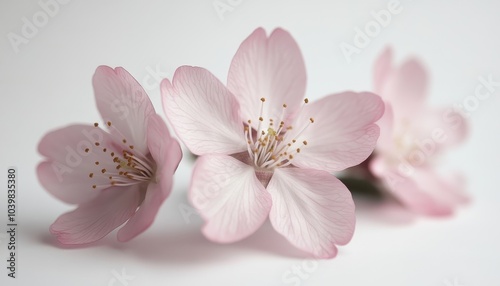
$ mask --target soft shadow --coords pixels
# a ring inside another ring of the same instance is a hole
[[[381,198],[375,198],[357,194],[359,195],[352,195],[356,206],[356,213],[358,220],[371,221],[376,223],[380,223],[394,225],[403,225],[412,224],[417,218],[416,214],[408,210],[393,198],[388,196],[384,196]]]
[[[396,225],[404,225],[413,223],[417,218],[416,214],[408,210],[393,198],[385,193],[378,185],[374,184],[370,181],[356,178],[341,178],[341,180],[348,188],[351,192],[356,206],[356,214],[358,219],[380,223]]]
[[[290,245],[285,239],[275,232],[270,223],[266,222],[258,231],[249,237],[241,241],[228,244],[215,243],[208,240],[202,235],[199,228],[195,228],[191,227],[175,231],[164,231],[140,237],[128,243],[122,243],[116,242],[109,245],[114,250],[136,256],[147,261],[178,264],[193,264],[214,261],[240,259],[241,255],[249,252],[266,254],[270,256],[281,256],[291,258],[306,258],[306,254]]]

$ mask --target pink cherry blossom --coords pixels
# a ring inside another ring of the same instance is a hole
[[[215,242],[226,243],[241,240],[255,232],[269,217],[272,226],[295,246],[319,258],[330,258],[336,255],[338,246],[349,242],[353,234],[355,224],[354,205],[350,192],[340,181],[331,174],[364,161],[374,149],[380,128],[374,123],[383,115],[383,103],[379,97],[371,93],[346,92],[327,96],[315,102],[304,99],[306,83],[306,70],[299,47],[289,33],[278,28],[268,37],[263,29],[258,28],[243,42],[233,59],[229,71],[227,87],[204,68],[184,66],[177,69],[172,81],[165,79],[161,86],[165,113],[180,138],[193,153],[200,156],[194,168],[189,194],[190,200],[206,222],[202,231],[207,238]]]
[[[119,241],[128,241],[147,229],[152,223],[160,206],[169,195],[172,187],[173,175],[182,156],[178,142],[170,136],[164,121],[156,114],[149,98],[137,81],[123,68],[112,69],[106,66],[99,66],[93,78],[93,83],[97,107],[104,120],[107,131],[99,127],[97,122],[93,125],[72,125],[50,132],[43,137],[38,147],[40,153],[47,158],[36,168],[40,182],[48,192],[65,202],[79,205],[76,209],[60,216],[49,229],[62,244],[84,244],[97,241],[119,226],[126,223],[118,232],[117,236]]]
[[[461,142],[465,138],[467,126],[465,120],[460,114],[444,108],[433,109],[425,105],[428,82],[428,76],[422,65],[414,59],[406,61],[400,67],[394,67],[392,61],[392,52],[387,48],[376,62],[374,76],[375,92],[383,98],[386,104],[385,114],[378,123],[382,129],[374,157],[369,164],[371,171],[375,176],[383,181],[386,189],[407,207],[415,212],[430,215],[446,215],[452,213],[455,207],[467,201],[467,197],[463,194],[463,183],[459,177],[447,178],[439,175],[435,165],[437,157],[446,149]]]

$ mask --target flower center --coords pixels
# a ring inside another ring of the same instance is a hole
[[[89,173],[89,178],[96,180],[92,185],[92,189],[101,188],[105,188],[111,186],[128,186],[151,181],[154,177],[156,166],[150,154],[142,154],[139,150],[135,150],[133,145],[127,145],[127,138],[122,138],[121,144],[117,144],[118,140],[114,142],[95,142],[93,146],[84,150],[87,153],[95,153],[96,157],[95,166],[96,170]],[[107,123],[108,128],[113,129],[116,133],[110,133],[116,137],[118,135],[124,137],[112,124],[109,120]],[[101,129],[98,127],[98,123],[94,123],[94,127]],[[106,178],[103,182],[102,178]]]
[[[245,136],[247,140],[247,148],[250,159],[258,169],[271,170],[277,167],[283,167],[291,165],[294,159],[308,143],[307,141],[297,142],[297,138],[305,131],[310,124],[314,123],[314,119],[310,118],[308,124],[290,140],[285,140],[287,131],[292,130],[293,126],[285,123],[284,118],[287,105],[283,103],[281,113],[279,119],[267,118],[267,125],[263,116],[264,106],[266,99],[261,97],[261,111],[258,120],[258,126],[254,127],[251,120],[248,120],[244,128]],[[307,98],[304,101],[305,104],[309,103]]]

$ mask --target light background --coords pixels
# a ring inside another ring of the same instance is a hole
[[[0,4],[0,92],[1,96],[0,189],[5,190],[7,166],[17,166],[19,176],[18,211],[18,279],[6,278],[5,260],[7,255],[5,234],[0,234],[0,285],[76,285],[268,285],[414,285],[447,286],[500,285],[499,176],[500,91],[482,102],[471,115],[471,134],[465,145],[451,151],[445,159],[446,165],[463,171],[468,181],[467,189],[474,201],[451,218],[435,219],[411,216],[393,205],[383,205],[370,201],[358,201],[358,221],[355,236],[347,246],[341,247],[338,256],[333,260],[310,261],[266,225],[251,237],[239,243],[219,245],[206,241],[200,233],[201,219],[193,214],[186,223],[179,208],[187,206],[186,194],[192,163],[186,155],[176,174],[173,193],[163,206],[152,228],[127,244],[116,243],[115,232],[90,248],[62,249],[48,233],[48,227],[58,216],[73,207],[59,202],[42,189],[36,178],[35,167],[41,159],[36,150],[37,143],[47,131],[75,122],[92,123],[100,120],[94,102],[91,77],[98,65],[123,66],[144,85],[158,111],[163,117],[158,82],[150,72],[159,69],[165,77],[171,78],[177,66],[186,65],[204,66],[225,82],[230,62],[239,45],[256,27],[263,26],[269,33],[276,27],[282,27],[292,33],[302,50],[308,73],[307,96],[312,99],[334,92],[352,89],[361,91],[371,89],[372,63],[388,43],[394,48],[398,63],[412,55],[421,59],[429,70],[431,78],[429,103],[433,105],[451,105],[473,95],[479,76],[491,76],[500,81],[499,1],[417,1],[401,0],[402,10],[349,64],[338,47],[343,41],[352,45],[356,27],[363,28],[372,18],[369,12],[386,9],[388,1],[309,1],[219,0],[236,6],[219,18],[211,0],[165,1],[93,1],[73,0],[61,7],[16,54],[6,35],[11,32],[21,35],[24,17],[30,20],[42,9],[37,1],[4,0]],[[305,260],[311,271],[297,283],[288,283],[282,278],[296,265],[301,267]],[[0,194],[1,230],[6,223],[6,194]],[[123,271],[136,278],[125,283],[113,280],[116,273]]]

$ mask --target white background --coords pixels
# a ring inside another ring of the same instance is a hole
[[[36,178],[35,167],[41,159],[35,148],[46,131],[76,122],[92,123],[100,120],[93,98],[91,79],[97,65],[123,66],[143,84],[158,112],[163,115],[158,82],[150,73],[158,68],[164,77],[171,77],[178,65],[204,66],[225,82],[230,62],[239,45],[256,27],[263,26],[269,33],[276,27],[282,27],[292,33],[302,50],[308,73],[307,96],[312,99],[334,92],[346,90],[371,90],[372,64],[386,45],[392,45],[399,63],[412,55],[421,59],[429,70],[432,82],[429,92],[429,104],[450,106],[474,95],[479,76],[491,76],[500,82],[500,22],[498,1],[417,1],[401,0],[402,9],[349,64],[338,46],[343,42],[352,44],[356,26],[363,29],[372,18],[370,12],[386,9],[388,1],[295,1],[233,0],[235,8],[219,17],[211,0],[161,1],[93,1],[73,0],[59,8],[26,44],[20,44],[17,54],[8,39],[9,32],[22,36],[23,16],[30,20],[42,10],[37,1],[3,0],[0,5],[0,131],[0,189],[5,191],[7,167],[16,165],[19,175],[18,212],[18,279],[7,278],[6,261],[6,194],[1,194],[0,285],[67,285],[411,285],[450,286],[500,285],[499,176],[500,89],[470,113],[471,130],[469,138],[463,146],[450,151],[444,159],[445,164],[463,172],[467,179],[467,190],[474,201],[452,217],[437,219],[412,216],[394,205],[367,200],[358,201],[356,234],[350,244],[341,248],[337,257],[331,260],[311,261],[266,225],[247,240],[228,245],[218,245],[205,240],[199,230],[203,221],[193,214],[186,223],[179,208],[187,206],[186,193],[193,161],[186,155],[176,175],[173,193],[163,206],[151,228],[128,244],[117,243],[114,232],[92,247],[63,249],[49,233],[47,228],[60,214],[73,208],[58,201],[42,189]],[[295,265],[302,267],[304,261],[311,271],[291,284],[284,280]],[[122,283],[114,277],[122,270],[135,279]]]

